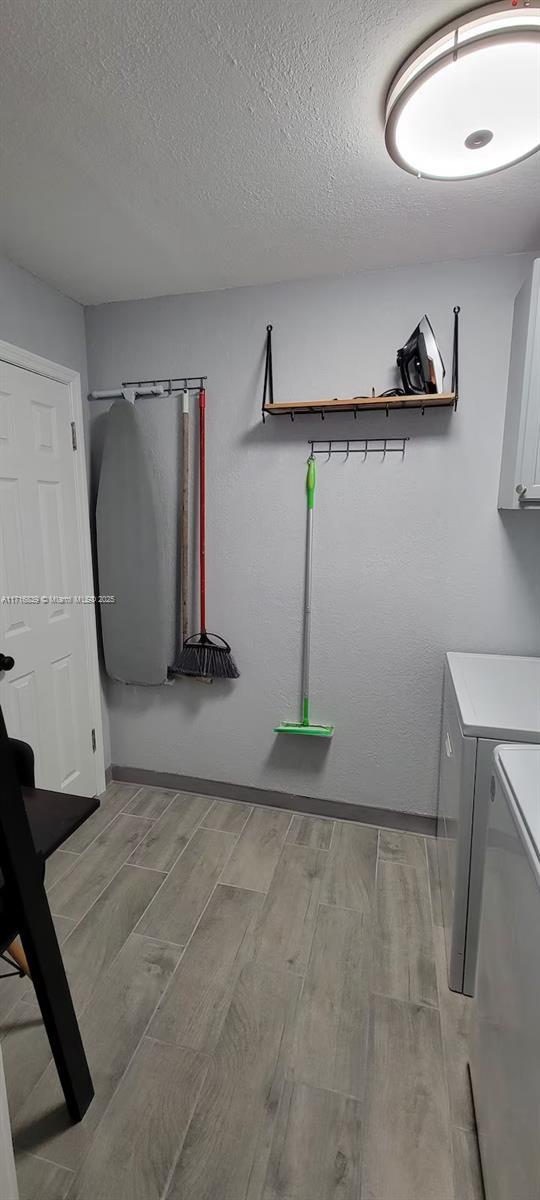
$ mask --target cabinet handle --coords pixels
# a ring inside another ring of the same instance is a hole
[[[447,757],[450,758],[453,756],[453,752],[452,745],[449,733],[446,731],[445,740],[445,749]]]
[[[540,499],[536,496],[527,495],[528,489],[526,485],[518,484],[516,487],[516,492],[520,504],[527,505],[535,505],[540,503]]]

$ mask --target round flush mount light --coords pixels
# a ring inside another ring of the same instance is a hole
[[[388,152],[398,165],[417,176],[444,180],[472,178],[497,172],[524,159],[540,149],[540,0],[503,0],[475,10],[455,19],[422,45],[405,61],[393,81],[387,97],[385,135]]]

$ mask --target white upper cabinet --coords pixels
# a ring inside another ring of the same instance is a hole
[[[498,505],[500,509],[520,509],[536,507],[540,514],[540,259],[536,259],[515,301],[506,413]]]

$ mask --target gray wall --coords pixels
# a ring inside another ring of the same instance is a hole
[[[79,372],[84,397],[87,390],[87,372],[84,315],[81,305],[63,295],[51,286],[4,258],[0,258],[0,338]]]
[[[530,260],[523,255],[370,273],[332,279],[99,306],[86,310],[90,387],[111,388],[123,379],[181,372],[208,374],[208,544],[209,627],[229,638],[243,676],[236,684],[207,687],[187,681],[157,690],[107,685],[115,763],[431,814],[435,808],[443,654],[448,649],[540,654],[540,513],[498,514],[496,504],[513,301]],[[267,321],[274,322],[276,400],[348,395],[392,385],[394,353],[427,310],[450,366],[452,305],[462,305],[461,400],[456,416],[446,411],[334,417],[326,420],[271,418],[263,428],[259,415],[263,343]],[[336,722],[333,742],[274,737],[273,724],[298,712],[304,536],[304,476],[308,437],[410,435],[405,461],[354,458],[320,463],[316,513],[312,694],[314,719]],[[156,400],[152,413],[156,442],[176,435],[170,412]],[[177,497],[173,453],[162,462],[172,511]],[[97,405],[93,410],[97,461],[106,418]]]
[[[83,399],[87,392],[87,369],[84,313],[81,305],[63,295],[51,286],[0,256],[0,339],[11,343],[80,373]],[[102,703],[102,716],[105,760],[106,766],[111,762],[109,725],[106,705]]]

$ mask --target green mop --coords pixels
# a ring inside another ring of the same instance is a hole
[[[284,722],[275,727],[273,732],[323,737],[332,737],[335,726],[312,723],[309,718],[309,681],[310,659],[311,625],[312,572],[313,552],[313,516],[316,475],[315,459],[312,455],[308,460],[306,487],[307,495],[307,546],[305,590],[302,693],[302,719],[298,722]]]

